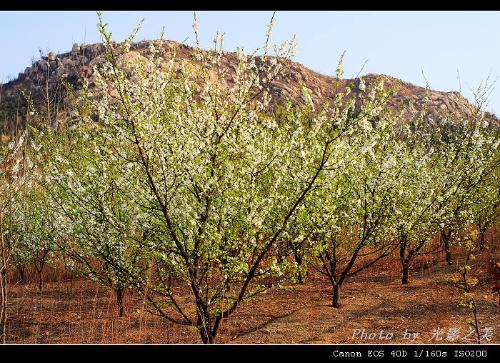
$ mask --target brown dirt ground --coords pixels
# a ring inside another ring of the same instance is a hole
[[[244,304],[222,325],[217,339],[218,343],[452,343],[475,343],[462,339],[467,331],[466,320],[473,315],[466,309],[457,305],[461,292],[443,280],[453,274],[453,267],[444,265],[442,255],[435,255],[431,258],[421,258],[415,266],[410,277],[410,284],[406,286],[401,285],[397,260],[386,262],[346,281],[341,292],[341,309],[335,309],[329,305],[331,301],[331,289],[327,280],[313,274],[305,284],[283,289],[275,289]],[[46,282],[43,293],[38,293],[35,283],[11,285],[8,309],[8,341],[14,343],[196,343],[200,341],[196,330],[170,323],[143,310],[141,298],[130,293],[126,297],[126,317],[117,318],[113,296],[109,290],[90,282],[77,280],[72,282]],[[493,327],[493,338],[485,343],[500,343],[500,327],[498,295],[492,294],[493,278],[487,268],[491,255],[480,265],[480,282],[476,291],[481,327]],[[366,334],[377,333],[373,340],[353,338],[354,329],[365,329]],[[460,335],[456,340],[446,341],[446,335],[449,328],[461,328]],[[414,341],[404,340],[402,336],[406,329],[410,332],[419,334]],[[442,340],[431,339],[432,331],[437,328],[443,329]],[[392,332],[395,336],[389,340],[380,339],[378,333],[383,330],[385,334]]]

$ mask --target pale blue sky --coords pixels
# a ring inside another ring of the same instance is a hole
[[[289,11],[278,11],[272,41],[279,43],[296,33],[298,44],[295,60],[323,74],[333,75],[339,55],[346,49],[347,53],[345,60],[346,77],[356,76],[363,65],[367,61],[363,73],[379,73],[391,75],[418,85],[425,85],[422,68],[431,87],[437,90],[450,91],[459,89],[457,69],[461,77],[462,91],[467,97],[472,98],[469,87],[475,88],[490,74],[493,81],[500,75],[500,12],[405,12]],[[10,77],[15,76],[30,64],[32,58],[38,58],[38,49],[60,52],[69,51],[73,42],[91,43],[100,41],[96,28],[96,16],[94,12],[74,11],[17,12],[0,11],[0,82],[6,82]],[[265,37],[266,27],[272,13],[267,11],[216,11],[208,12],[198,12],[199,26],[202,46],[209,48],[217,30],[226,33],[225,50],[234,50],[236,46],[241,46],[250,51],[261,45]],[[186,39],[188,44],[193,44],[194,38],[192,31],[192,12],[176,11],[104,11],[104,20],[109,23],[115,40],[123,40],[142,17],[146,20],[143,28],[137,40],[157,38],[164,25],[167,39],[182,41]],[[490,97],[489,111],[500,114],[500,85],[497,85]]]

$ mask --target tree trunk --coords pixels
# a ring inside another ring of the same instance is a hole
[[[19,265],[21,266],[16,266],[16,268],[19,274],[19,283],[24,284],[26,281],[25,269],[25,265]]]
[[[302,256],[299,251],[293,251],[293,255],[295,259],[295,263],[297,263],[298,270],[297,271],[297,281],[299,284],[303,284],[304,282],[304,275],[303,277],[301,270],[300,272],[300,268],[302,265]]]
[[[303,260],[301,255],[297,253],[295,253],[295,260],[297,264],[298,268],[297,276],[297,280],[299,284],[303,284],[304,282],[304,277],[300,268],[302,265],[302,260]]]
[[[43,287],[43,277],[42,275],[43,269],[39,269],[41,270],[37,270],[38,276],[38,289],[41,294]]]
[[[197,323],[201,339],[204,344],[214,344],[215,342],[216,332],[215,332],[210,328],[210,324],[204,324],[203,325],[202,320],[199,316]]]
[[[118,315],[119,317],[123,317],[124,313],[124,305],[123,301],[125,293],[125,289],[123,288],[118,288],[116,289],[115,290],[116,300],[118,308]]]
[[[406,256],[407,238],[406,234],[400,237],[400,249],[399,253],[400,257],[400,261],[402,266],[402,284],[406,285],[407,283],[408,285],[409,275],[409,268],[410,256]]]
[[[304,279],[303,275],[300,270],[299,270],[297,274],[297,280],[299,284],[304,284]]]
[[[486,238],[486,229],[480,229],[479,234],[480,232],[479,238],[479,242],[480,250],[483,251],[485,249],[486,245],[486,240],[485,236]]]
[[[201,329],[200,330],[200,335],[203,343],[206,344],[214,344],[215,342],[215,335],[214,335],[209,331],[203,328]]]
[[[219,325],[216,318],[215,324],[212,324],[213,321],[207,316],[202,316],[202,315],[207,315],[207,311],[204,313],[200,311],[197,315],[196,328],[197,326],[203,344],[214,344]],[[198,305],[198,309],[205,310],[199,306]]]
[[[336,284],[334,286],[333,284],[333,289],[332,306],[335,308],[340,308],[340,302],[339,304],[340,296],[340,285]]]
[[[402,284],[404,284],[405,285],[409,283],[409,263],[404,261],[403,263],[402,261]]]
[[[0,275],[1,302],[0,311],[0,335],[2,339],[2,343],[5,344],[6,340],[6,333],[7,311],[7,281],[6,266],[3,266]]]
[[[452,255],[448,245],[446,252],[446,261],[447,265],[452,265]]]
[[[66,289],[68,298],[70,300],[73,289],[73,274],[71,270],[67,267],[66,263],[64,263],[65,276],[65,280],[67,281],[69,275],[69,287],[67,283],[66,285]],[[69,270],[69,274],[68,272]]]
[[[447,231],[442,229],[441,234],[441,235],[443,242],[446,255],[446,262],[448,265],[452,265],[452,258],[450,242],[451,238],[452,231],[451,230]]]
[[[38,251],[37,254],[37,259],[35,262],[35,267],[37,271],[38,275],[38,288],[40,293],[42,292],[43,284],[43,275],[42,277],[44,267],[46,262],[46,259],[49,253],[49,249],[46,249],[41,252],[41,255]]]

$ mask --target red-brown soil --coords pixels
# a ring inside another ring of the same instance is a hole
[[[410,285],[401,286],[397,259],[388,260],[363,274],[346,281],[341,293],[341,309],[330,307],[331,291],[328,281],[313,273],[304,285],[295,285],[285,289],[276,289],[240,306],[234,314],[222,324],[217,343],[461,343],[475,343],[462,339],[468,330],[466,321],[473,316],[468,309],[458,306],[461,292],[444,280],[453,275],[454,267],[444,264],[444,256],[438,255],[422,256],[416,264],[410,277]],[[198,343],[200,339],[194,328],[175,325],[144,310],[141,299],[129,291],[125,300],[126,308],[125,317],[117,318],[113,295],[110,290],[86,281],[76,280],[58,282],[47,282],[42,293],[38,293],[35,282],[11,285],[8,309],[8,342],[15,343]],[[492,293],[494,279],[488,267],[497,255],[491,251],[478,260],[476,267],[480,281],[476,293],[481,329],[492,327],[493,333],[491,340],[484,339],[483,343],[500,343],[500,326],[498,296]],[[363,339],[358,335],[353,340],[354,329],[365,330],[366,335],[376,333],[374,339]],[[449,328],[460,328],[459,338],[452,340],[446,340]],[[431,339],[433,329],[442,328],[442,340]],[[405,331],[419,334],[414,341],[402,339]],[[391,340],[380,339],[380,331],[395,334]],[[46,278],[51,277],[49,269]]]

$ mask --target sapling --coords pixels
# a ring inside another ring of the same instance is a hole
[[[481,339],[480,332],[480,327],[478,315],[478,309],[477,302],[475,297],[474,290],[478,283],[478,278],[471,276],[473,262],[476,258],[475,253],[476,248],[473,242],[477,239],[478,235],[477,231],[474,231],[467,234],[464,239],[463,244],[465,254],[465,258],[461,264],[457,260],[456,271],[457,276],[451,279],[451,281],[456,287],[462,291],[462,295],[460,300],[459,305],[470,310],[472,317],[471,319],[467,319],[467,324],[473,328],[476,334],[477,343],[480,344]]]

